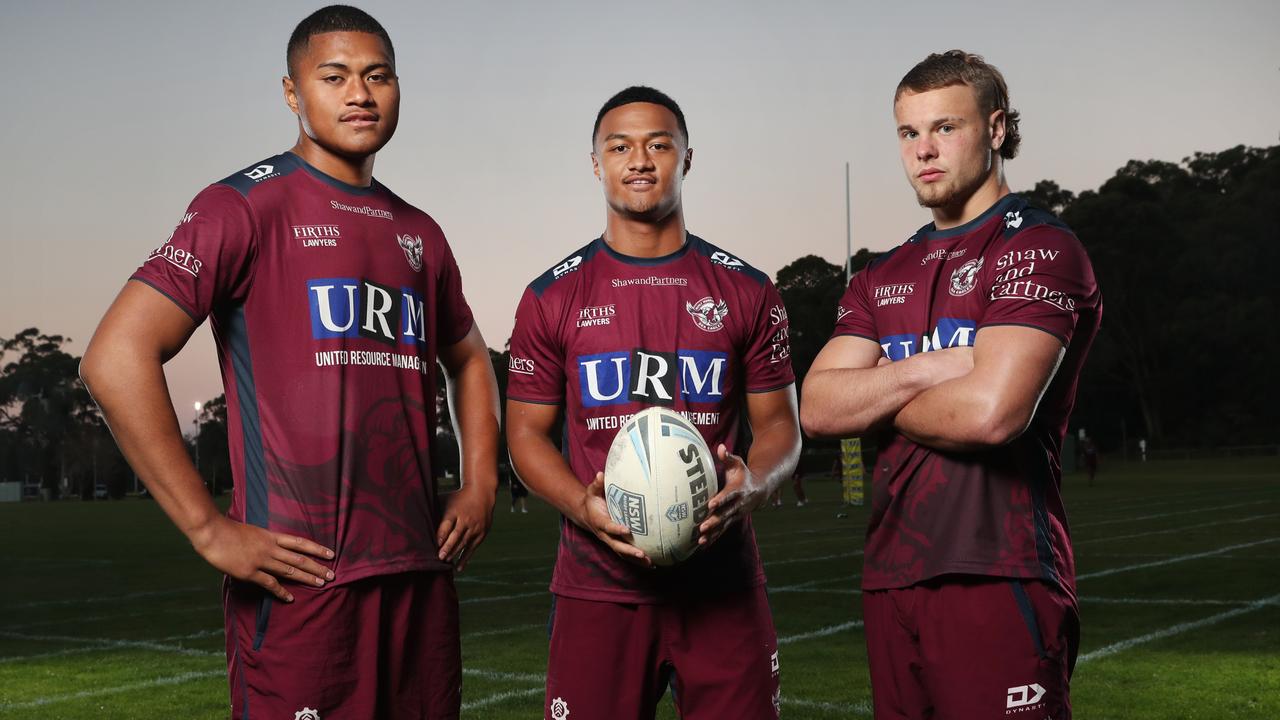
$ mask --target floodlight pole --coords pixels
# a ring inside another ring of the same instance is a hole
[[[851,210],[850,187],[850,163],[846,160],[845,167],[846,205],[846,249],[844,266],[845,268],[845,284],[848,285],[851,277]]]

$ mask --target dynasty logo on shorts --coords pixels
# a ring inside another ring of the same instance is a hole
[[[1033,683],[1029,685],[1024,685],[1008,688],[1006,700],[1006,708],[1014,712],[1026,712],[1043,707],[1042,699],[1047,691],[1039,684]]]

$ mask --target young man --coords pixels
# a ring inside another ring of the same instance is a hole
[[[300,124],[297,145],[208,187],[195,198],[171,237],[142,264],[105,315],[84,357],[82,372],[129,461],[154,497],[203,558],[225,574],[226,643],[233,717],[347,717],[456,718],[459,711],[461,676],[457,600],[452,577],[487,534],[496,492],[497,393],[488,353],[463,295],[458,269],[438,224],[372,179],[374,155],[393,136],[400,100],[393,49],[383,26],[357,8],[331,5],[302,20],[289,40],[283,96]],[[185,451],[161,369],[206,317],[211,318],[226,388],[235,490],[228,515],[218,513]],[[432,472],[437,359],[445,369],[462,451],[463,489],[438,498]]]
[[[897,88],[894,105],[902,162],[921,205],[931,209],[934,221],[854,277],[839,305],[836,333],[818,356],[805,382],[802,419],[807,432],[832,438],[877,433],[880,452],[875,465],[862,588],[876,718],[1069,718],[1068,684],[1078,646],[1078,618],[1072,553],[1060,491],[1060,453],[1080,371],[1098,326],[1102,301],[1087,257],[1079,241],[1059,220],[1010,193],[1002,166],[1019,148],[1018,119],[999,71],[974,54],[952,51],[928,57],[907,74]]]
[[[670,679],[682,719],[776,718],[779,700],[777,646],[750,516],[793,471],[800,443],[786,312],[768,277],[732,255],[685,231],[680,187],[693,162],[684,115],[673,99],[649,87],[630,87],[611,98],[596,115],[591,162],[607,201],[605,233],[539,276],[525,291],[516,315],[508,393],[508,441],[514,465],[530,489],[562,511],[561,540],[551,587],[554,599],[546,694],[546,718],[649,719]],[[609,520],[601,471],[616,430],[634,413],[653,404],[674,408],[697,426],[719,459],[720,493],[709,501],[710,517],[700,525],[700,552],[674,569],[656,569],[623,527]],[[563,455],[553,439],[563,423]],[[753,438],[747,452],[743,439],[748,424]]]

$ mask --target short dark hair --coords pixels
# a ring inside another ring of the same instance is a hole
[[[593,146],[603,118],[611,110],[624,105],[635,103],[649,103],[662,106],[671,111],[676,118],[679,130],[684,137],[684,142],[688,145],[689,135],[684,114],[678,105],[671,97],[660,91],[648,86],[631,86],[617,93],[603,105],[597,115],[593,128],[591,141]]]
[[[289,74],[293,77],[295,70],[295,61],[306,49],[311,37],[315,35],[333,32],[363,32],[379,36],[384,43],[390,60],[393,66],[395,62],[394,49],[389,35],[379,22],[363,10],[347,5],[330,5],[314,12],[299,23],[290,36],[287,47],[286,60]]]
[[[902,79],[895,92],[894,101],[898,100],[904,92],[923,92],[961,84],[967,85],[975,90],[979,106],[987,115],[999,109],[1005,112],[1005,139],[999,151],[1002,158],[1011,159],[1017,155],[1021,139],[1018,125],[1020,117],[1019,112],[1010,108],[1008,88],[1002,75],[996,67],[984,61],[982,56],[956,49],[943,53],[934,53],[911,69]]]

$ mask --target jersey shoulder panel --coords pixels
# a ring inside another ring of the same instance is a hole
[[[763,284],[769,281],[769,276],[765,273],[748,264],[740,258],[712,244],[697,236],[690,234],[689,238],[692,245],[691,250],[707,258],[713,266],[743,275],[758,284]]]
[[[539,298],[558,281],[576,272],[598,252],[600,244],[598,240],[593,240],[586,245],[573,252],[534,279],[528,286]]]
[[[1004,214],[1003,221],[1002,237],[1006,242],[1036,228],[1047,229],[1051,228],[1059,231],[1063,234],[1075,237],[1074,233],[1068,225],[1051,212],[1030,204],[1024,198],[1018,197],[1016,203]]]
[[[283,153],[265,159],[234,173],[214,184],[232,187],[243,197],[248,198],[253,189],[261,184],[271,182],[288,175],[300,169],[302,165],[296,156],[290,153]]]
[[[869,262],[861,272],[871,271],[883,265],[892,257],[897,253],[904,248],[919,242],[919,231],[904,242],[880,254],[875,258]]]

